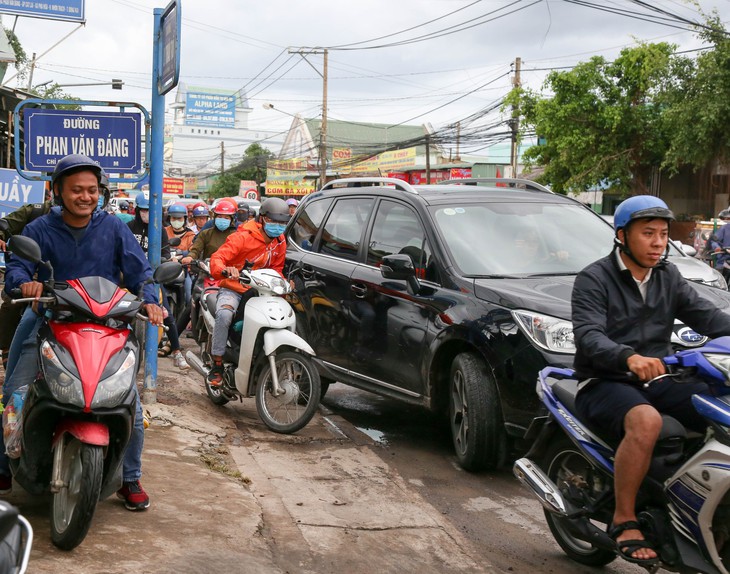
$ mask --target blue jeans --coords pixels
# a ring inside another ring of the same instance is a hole
[[[30,385],[34,380],[40,368],[38,357],[37,333],[42,323],[42,317],[35,314],[29,306],[22,317],[17,329],[10,349],[5,381],[3,387],[3,403],[5,404],[15,390],[25,385]],[[136,414],[131,436],[124,455],[123,466],[123,481],[137,481],[141,476],[141,458],[144,442],[144,436],[143,415],[139,395],[135,384]],[[5,452],[4,437],[0,432],[0,473],[9,477],[10,471],[8,458]]]

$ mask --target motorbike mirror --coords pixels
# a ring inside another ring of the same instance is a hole
[[[4,501],[0,501],[0,539],[5,541],[5,538],[18,523],[18,509]]]
[[[37,264],[41,262],[41,251],[39,246],[32,238],[19,235],[15,235],[10,238],[7,244],[9,250],[21,258]]]
[[[179,246],[181,242],[181,238],[179,237],[172,237],[174,238],[170,238],[168,242],[171,247],[175,247]]]
[[[178,263],[173,261],[169,261],[159,265],[153,274],[154,282],[163,284],[171,282],[179,276],[182,270],[182,266]]]

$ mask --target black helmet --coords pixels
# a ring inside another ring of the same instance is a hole
[[[259,215],[266,217],[274,221],[285,223],[289,221],[290,217],[288,206],[285,201],[279,198],[267,198],[261,205]]]
[[[118,206],[120,210],[128,210],[129,208],[129,202],[125,200],[121,200],[120,202],[119,200]]]
[[[730,208],[723,209],[725,210],[720,211],[717,217],[720,219],[730,219]]]

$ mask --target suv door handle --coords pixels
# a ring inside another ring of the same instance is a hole
[[[358,285],[354,284],[350,287],[353,294],[354,292],[355,297],[362,298],[366,297],[367,291],[367,287],[363,285]]]

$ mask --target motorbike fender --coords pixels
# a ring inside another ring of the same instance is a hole
[[[69,433],[83,443],[99,446],[107,446],[109,443],[109,429],[105,424],[91,421],[83,421],[67,418],[60,421],[55,430],[52,446],[55,446],[65,433]]]
[[[315,356],[315,352],[309,344],[297,334],[289,330],[283,329],[272,329],[264,332],[264,351],[267,356],[271,355],[276,349],[282,346],[286,346],[295,348],[311,356]]]

